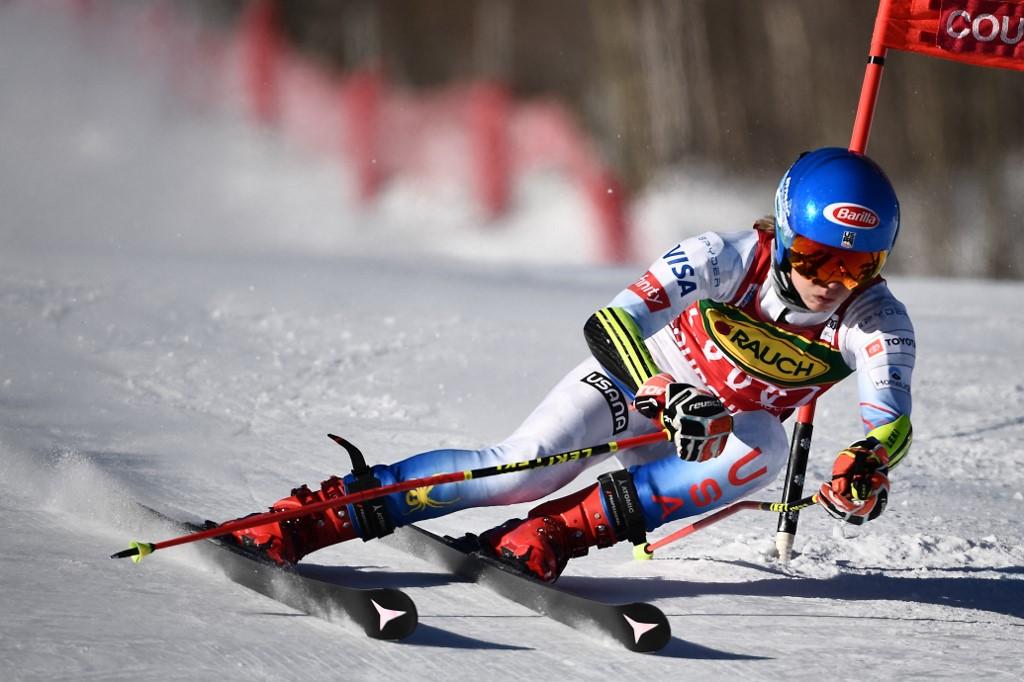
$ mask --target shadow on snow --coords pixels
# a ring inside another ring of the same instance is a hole
[[[1013,579],[979,578],[968,575],[961,577],[904,577],[877,573],[867,574],[844,573],[825,579],[784,576],[741,582],[700,582],[659,579],[567,576],[558,582],[559,587],[587,597],[609,602],[647,601],[708,595],[722,595],[819,599],[899,601],[978,610],[1024,619],[1024,580]],[[333,567],[304,565],[301,572],[312,577],[359,587],[430,587],[465,581],[459,577],[437,572],[392,572],[379,570],[375,567]],[[1024,567],[1002,567],[984,570],[1011,576],[1024,574]],[[970,573],[965,567],[961,572]]]
[[[597,595],[608,601],[678,598],[708,595],[726,595],[764,597],[789,597],[815,599],[901,601],[978,610],[1024,619],[1024,580],[965,577],[905,577],[877,574],[841,574],[827,579],[782,577],[733,583],[679,581],[660,579],[570,577],[563,580],[561,586],[584,595]],[[1014,573],[1018,571],[1005,569],[999,572]]]
[[[531,650],[530,647],[491,642],[459,634],[440,628],[419,622],[414,633],[402,641],[403,644],[411,644],[421,646],[461,649],[480,649],[517,651],[524,650]]]
[[[311,564],[299,564],[300,571],[303,575],[327,582],[335,582],[354,587],[426,588],[455,583],[466,583],[466,579],[444,572],[398,572],[386,571],[377,566],[326,566]],[[403,641],[411,644],[455,648],[479,648],[521,650],[529,647],[497,644],[459,635],[443,629],[427,625],[421,622],[414,634]],[[673,637],[663,650],[651,655],[682,659],[721,660],[763,660],[764,657],[727,652]],[[600,594],[601,601],[613,601],[603,587],[593,591]],[[620,601],[635,601],[637,596],[630,597],[623,594]],[[573,590],[582,594],[587,590]]]

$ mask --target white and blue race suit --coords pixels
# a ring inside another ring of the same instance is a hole
[[[588,321],[588,342],[595,333],[608,343],[565,375],[510,437],[493,446],[475,450],[445,449],[422,453],[393,464],[372,467],[382,485],[434,475],[516,462],[650,432],[656,427],[631,408],[633,393],[642,382],[660,370],[717,395],[733,415],[734,429],[719,457],[705,462],[682,461],[669,441],[617,453],[618,461],[632,473],[647,530],[729,504],[769,484],[778,474],[788,459],[788,440],[782,422],[794,409],[813,400],[843,377],[856,372],[863,429],[883,440],[895,465],[906,453],[910,442],[911,378],[917,347],[909,314],[880,277],[856,291],[834,311],[812,312],[786,304],[770,282],[771,234],[758,229],[732,233],[705,233],[678,243]],[[385,506],[398,526],[473,507],[516,504],[538,500],[564,487],[597,460],[585,460],[388,495]]]

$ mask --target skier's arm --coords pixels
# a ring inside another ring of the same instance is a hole
[[[643,383],[660,372],[645,344],[645,339],[661,329],[695,301],[702,299],[728,300],[746,269],[741,254],[749,254],[753,249],[743,248],[747,240],[756,240],[756,234],[750,231],[741,236],[706,233],[680,242],[652,264],[640,278],[623,290],[605,307],[594,313],[584,325],[584,335],[592,354],[622,386],[634,394]]]
[[[885,447],[889,457],[889,468],[897,465],[907,454],[912,440],[911,413],[911,380],[916,357],[916,341],[913,326],[904,306],[895,299],[883,284],[877,292],[870,292],[850,308],[847,317],[851,324],[841,336],[844,356],[856,369],[860,402],[860,414],[866,435],[876,439]]]
[[[611,306],[598,310],[589,318],[584,326],[584,335],[592,354],[606,370],[634,395],[643,383],[661,371],[653,359],[644,342],[644,337],[636,322],[623,308]]]
[[[847,312],[849,325],[840,330],[841,348],[847,363],[856,368],[860,395],[860,413],[867,436],[839,452],[832,469],[832,479],[819,487],[818,501],[833,516],[853,524],[861,524],[878,517],[887,505],[890,487],[888,475],[890,469],[900,463],[909,450],[912,439],[910,382],[915,359],[916,343],[912,325],[904,307],[883,286],[853,304]]]

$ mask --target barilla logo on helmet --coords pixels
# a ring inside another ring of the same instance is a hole
[[[881,223],[877,214],[870,208],[857,204],[845,202],[831,203],[823,209],[823,214],[826,219],[836,224],[863,229],[873,229]]]

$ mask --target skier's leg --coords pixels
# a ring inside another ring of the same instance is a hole
[[[276,502],[271,509],[290,509],[355,490],[429,476],[531,459],[541,454],[570,450],[646,432],[652,428],[648,420],[630,412],[627,398],[607,379],[594,359],[587,359],[566,375],[509,438],[495,446],[475,450],[445,449],[419,454],[390,465],[378,465],[357,481],[354,475],[345,476],[342,487],[335,477],[325,482],[319,491],[310,491],[304,487],[292,491],[292,495]],[[389,534],[395,527],[477,506],[505,505],[536,500],[560,489],[596,460],[580,460],[551,467],[450,484],[420,488],[337,510],[304,517],[282,524],[268,524],[234,534],[242,543],[259,548],[277,561],[292,563],[317,549],[356,537],[366,540]]]
[[[687,462],[672,454],[620,471],[598,477],[598,483],[569,496],[546,502],[530,512],[526,520],[513,519],[481,536],[482,541],[500,556],[545,580],[555,580],[572,557],[585,555],[591,546],[605,547],[627,538],[637,542],[645,530],[652,530],[669,521],[721,507],[762,487],[775,478],[786,461],[788,449],[784,430],[776,418],[764,411],[734,414],[734,430],[720,456],[705,462]]]
[[[549,393],[513,434],[497,445],[476,450],[444,449],[419,454],[394,464],[374,467],[372,472],[383,485],[447,472],[467,470],[532,459],[540,455],[572,450],[652,431],[653,427],[649,421],[629,409],[629,400],[606,378],[596,360],[588,359],[569,372]],[[436,517],[463,509],[484,506],[501,506],[537,500],[559,490],[599,460],[584,459],[559,465],[427,488],[421,488],[387,497],[387,509],[399,525]],[[671,450],[670,443],[656,449],[662,454]]]
[[[734,415],[734,429],[720,457],[704,462],[687,462],[675,457],[666,457],[630,469],[648,531],[671,521],[714,510],[747,496],[772,482],[788,460],[788,445],[785,431],[778,419],[767,412],[747,412]]]

